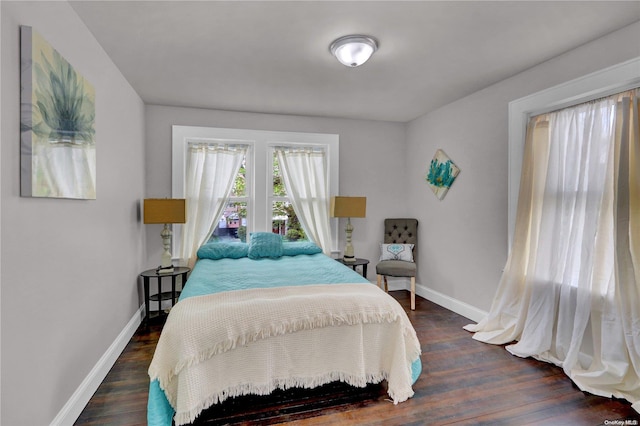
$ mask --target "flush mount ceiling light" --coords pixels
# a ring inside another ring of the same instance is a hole
[[[330,51],[338,60],[342,64],[349,67],[356,67],[365,63],[378,48],[378,41],[371,37],[362,35],[349,35],[336,39],[330,46]]]

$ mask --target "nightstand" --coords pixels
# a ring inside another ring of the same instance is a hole
[[[367,259],[362,258],[358,258],[353,262],[346,262],[341,258],[340,258],[335,259],[335,260],[347,266],[351,266],[354,271],[356,271],[356,267],[358,266],[362,266],[362,273],[363,277],[367,278],[367,265],[369,264],[369,260]]]
[[[187,267],[175,267],[172,272],[164,273],[157,273],[155,269],[146,270],[139,275],[143,278],[145,305],[145,322],[148,326],[150,315],[150,301],[157,301],[159,306],[159,314],[163,313],[160,307],[162,300],[171,300],[171,306],[174,305],[180,292],[176,290],[176,277],[181,276],[181,288],[183,287],[187,279],[188,273],[192,270]],[[162,278],[171,278],[171,292],[162,292],[161,289]],[[153,278],[157,280],[157,293],[153,295],[150,295],[150,279]]]

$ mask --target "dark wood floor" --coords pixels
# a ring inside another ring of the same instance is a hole
[[[388,400],[382,386],[371,386],[362,390],[335,385],[307,393],[282,392],[270,397],[245,397],[229,400],[206,413],[213,418],[208,424],[268,424],[285,423],[310,425],[345,424],[392,425],[446,425],[450,424],[499,425],[612,425],[616,419],[627,425],[640,425],[640,417],[627,402],[590,395],[578,390],[558,367],[533,360],[514,357],[501,347],[477,342],[462,327],[470,321],[422,298],[417,298],[417,310],[409,313],[422,345],[423,373],[414,386],[415,397],[395,406]],[[146,425],[146,409],[148,386],[147,372],[162,325],[152,325],[148,331],[142,326],[136,333],[77,421],[75,425]],[[409,304],[408,292],[391,292],[408,311]]]

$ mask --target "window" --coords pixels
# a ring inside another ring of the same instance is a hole
[[[272,232],[282,235],[284,239],[289,241],[306,240],[307,237],[295,212],[290,200],[284,183],[278,158],[274,149],[270,148],[270,156],[273,162],[272,172],[271,187],[269,191],[269,203],[271,206],[271,214]]]
[[[275,147],[305,147],[324,150],[328,160],[330,196],[338,194],[338,156],[339,140],[338,135],[329,134],[281,132],[183,126],[173,126],[172,177],[172,196],[178,198],[183,197],[185,192],[186,150],[190,143],[217,143],[221,141],[250,147],[235,179],[235,184],[222,217],[214,232],[214,238],[228,238],[243,240],[251,232],[265,231],[276,232],[291,240],[306,238],[293,212],[289,198],[281,178],[280,169],[275,152]],[[174,253],[178,253],[182,229],[182,225],[174,225]],[[338,233],[337,221],[331,220],[332,249],[337,250]]]
[[[578,387],[598,395],[613,395],[633,401],[640,401],[637,385],[630,392],[629,382],[638,383],[639,377],[634,367],[640,343],[636,325],[640,323],[638,296],[640,263],[637,258],[640,217],[636,212],[640,199],[637,183],[640,179],[637,160],[640,156],[640,136],[636,130],[640,116],[640,88],[624,91],[533,117],[528,128],[522,164],[523,172],[513,245],[489,313],[479,325],[464,327],[475,332],[474,339],[497,344],[518,341],[505,347],[512,355],[530,357],[560,365]]]
[[[248,205],[251,193],[251,187],[247,185],[247,156],[245,155],[239,170],[235,178],[233,188],[222,215],[209,241],[223,240],[246,241],[246,233]]]
[[[526,128],[529,117],[610,95],[637,87],[640,82],[637,71],[640,66],[640,58],[636,58],[612,67],[602,70],[514,101],[509,103],[509,158],[508,197],[508,250],[510,251],[513,238],[523,157]]]

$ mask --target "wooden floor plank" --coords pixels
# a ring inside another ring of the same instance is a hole
[[[211,425],[220,424],[262,425],[287,423],[293,425],[340,425],[359,424],[393,426],[406,425],[603,425],[617,420],[640,424],[640,417],[627,402],[590,395],[577,389],[558,367],[531,359],[523,359],[512,356],[502,346],[490,345],[476,341],[462,328],[469,320],[417,296],[415,311],[409,311],[409,292],[398,291],[391,293],[404,307],[413,323],[422,346],[423,373],[414,386],[415,395],[412,399],[397,405],[390,402],[382,384],[359,389],[333,383],[325,388],[308,391],[284,391],[265,397],[249,396],[233,399],[210,409],[197,420],[197,424]],[[140,327],[78,419],[75,425],[145,425],[149,381],[147,371],[163,325],[153,324],[148,328]]]

